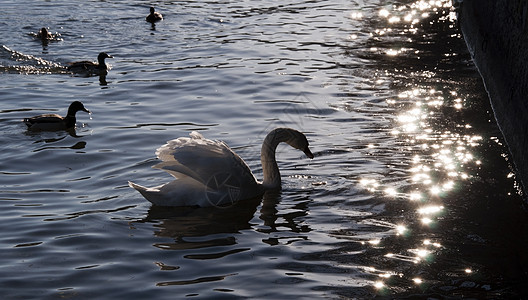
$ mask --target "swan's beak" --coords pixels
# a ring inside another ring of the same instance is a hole
[[[308,157],[311,159],[315,158],[314,157],[313,153],[312,153],[308,147],[308,145],[303,151],[306,155]]]

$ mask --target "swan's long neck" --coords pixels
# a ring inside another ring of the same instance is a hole
[[[276,152],[276,148],[281,141],[277,138],[275,132],[271,131],[266,137],[262,145],[261,152],[261,160],[263,171],[263,182],[262,184],[265,190],[272,189],[281,189],[281,179],[280,174],[276,160],[275,156]]]

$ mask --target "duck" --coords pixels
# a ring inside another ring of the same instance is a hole
[[[105,52],[101,52],[97,57],[98,63],[90,61],[80,61],[69,63],[67,67],[68,70],[74,73],[81,73],[89,75],[106,75],[109,68],[106,64],[105,61],[106,58],[112,58],[114,57],[109,55]]]
[[[52,34],[49,32],[47,28],[44,27],[40,29],[36,36],[38,38],[42,40],[42,41],[46,41],[50,40],[54,38]]]
[[[146,17],[146,21],[152,23],[157,22],[163,20],[163,16],[159,12],[155,12],[155,8],[154,7],[150,7],[150,14]]]
[[[234,204],[239,201],[251,199],[262,195],[269,190],[281,191],[281,178],[275,155],[277,146],[283,142],[296,149],[303,151],[307,157],[313,160],[314,156],[309,147],[309,142],[304,134],[292,128],[276,128],[268,133],[263,142],[261,149],[261,159],[263,174],[263,182],[257,181],[246,162],[238,155],[223,141],[205,139],[201,134],[195,131],[191,132],[189,137],[182,137],[168,141],[156,151],[157,158],[162,161],[151,167],[168,172],[176,180],[151,188],[145,187],[129,181],[129,186],[135,189],[145,198],[153,204],[159,206],[172,206],[225,207]]]
[[[57,114],[44,114],[36,116],[29,118],[24,118],[23,121],[27,126],[29,131],[52,131],[67,130],[75,127],[76,119],[76,113],[79,111],[83,111],[88,113],[92,113],[85,108],[83,104],[79,101],[75,101],[70,104],[68,109],[67,116],[63,117]]]

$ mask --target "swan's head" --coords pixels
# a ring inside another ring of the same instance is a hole
[[[302,151],[311,159],[315,158],[313,154],[310,150],[308,140],[304,134],[294,129],[288,128],[277,128],[271,132],[275,134],[274,138],[279,142],[284,142],[288,144],[294,148]]]

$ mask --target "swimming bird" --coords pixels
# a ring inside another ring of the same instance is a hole
[[[277,146],[282,142],[302,151],[310,158],[314,157],[309,148],[309,144],[305,135],[297,130],[289,128],[278,128],[273,130],[265,137],[261,150],[261,160],[263,171],[263,182],[258,182],[243,159],[232,150],[224,142],[205,139],[199,132],[191,132],[189,137],[181,137],[170,141],[156,150],[156,156],[162,161],[152,167],[163,170],[177,178],[171,182],[152,188],[148,188],[129,181],[129,186],[137,190],[149,201],[156,205],[163,206],[224,206],[232,204],[238,201],[256,197],[268,190],[281,190],[281,178],[275,156]]]
[[[78,111],[83,111],[89,113],[91,112],[84,107],[84,105],[79,101],[75,101],[70,104],[67,114],[65,117],[55,114],[45,114],[23,119],[23,121],[27,126],[29,131],[54,131],[70,129],[75,127],[76,120],[76,116],[75,116]]]
[[[113,58],[113,57],[104,52],[100,52],[98,56],[98,63],[90,61],[80,61],[69,63],[67,69],[74,73],[80,73],[90,75],[106,75],[109,68],[106,64],[105,61],[106,58]]]
[[[154,7],[150,7],[150,14],[146,17],[146,21],[152,23],[163,20],[163,19],[162,15],[158,12],[155,12],[155,11]]]
[[[48,28],[42,27],[38,33],[37,33],[36,37],[42,39],[40,40],[45,41],[53,39],[53,35],[46,29]]]

